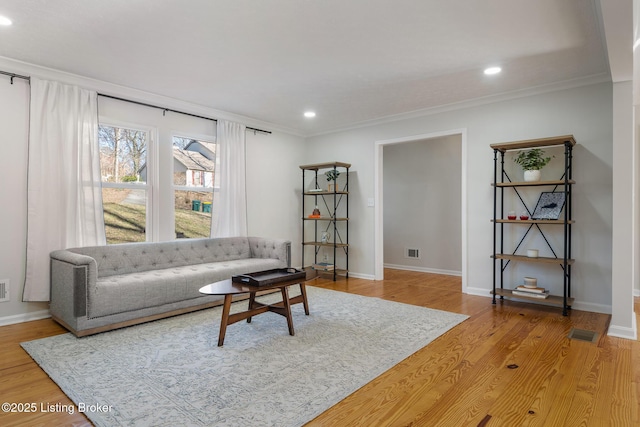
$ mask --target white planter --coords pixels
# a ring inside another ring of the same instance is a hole
[[[540,170],[525,170],[524,173],[524,181],[526,182],[530,182],[539,181],[541,177],[541,173]]]

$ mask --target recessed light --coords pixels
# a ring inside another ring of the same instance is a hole
[[[491,67],[487,68],[484,70],[484,74],[489,75],[494,75],[499,73],[502,71],[500,67],[494,66],[496,67]]]
[[[304,114],[304,116],[308,118],[312,118],[316,116],[316,113],[312,111],[306,111]]]
[[[0,25],[4,26],[8,26],[12,25],[12,21],[8,18],[0,15]]]

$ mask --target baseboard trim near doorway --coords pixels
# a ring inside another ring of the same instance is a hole
[[[411,271],[428,273],[455,276],[462,277],[462,271],[457,271],[437,269],[423,267],[409,266],[393,264],[387,264],[385,263],[383,268]]]

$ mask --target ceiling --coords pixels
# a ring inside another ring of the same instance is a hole
[[[598,76],[610,77],[598,0],[271,0],[267,1],[245,0],[0,0],[0,14],[12,18],[14,25],[0,28],[0,56],[52,68],[166,96],[267,122],[302,135],[311,135],[463,101]],[[497,64],[504,70],[497,76],[484,76],[483,68]],[[303,112],[310,109],[318,113],[314,119],[303,118]]]

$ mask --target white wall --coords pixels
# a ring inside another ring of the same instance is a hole
[[[574,151],[574,178],[578,183],[574,189],[574,215],[575,219],[573,256],[577,261],[573,269],[573,295],[576,299],[575,308],[607,312],[611,310],[612,149],[612,87],[609,82],[557,91],[385,123],[307,138],[307,160],[315,162],[337,160],[351,163],[358,172],[358,185],[352,189],[350,220],[350,268],[355,274],[372,277],[374,273],[374,208],[367,207],[366,200],[374,195],[374,145],[376,141],[461,129],[467,130],[467,163],[461,166],[467,170],[466,180],[462,184],[466,189],[467,211],[462,213],[467,229],[467,292],[488,295],[492,282],[492,263],[489,257],[492,249],[492,227],[489,221],[492,216],[493,208],[491,183],[493,178],[491,143],[573,134],[579,144]]]
[[[250,234],[289,238],[293,244],[294,265],[299,264],[300,220],[300,164],[339,161],[352,163],[353,178],[350,183],[350,269],[353,275],[374,278],[374,208],[367,205],[367,200],[374,197],[374,145],[376,141],[466,128],[467,144],[466,180],[462,184],[466,189],[467,211],[461,213],[468,231],[467,264],[468,292],[486,295],[491,287],[491,253],[492,230],[489,220],[492,215],[492,152],[488,145],[492,143],[568,134],[573,134],[578,142],[575,152],[575,166],[574,235],[574,286],[575,308],[609,312],[611,306],[612,160],[612,87],[609,82],[406,119],[308,138],[306,145],[302,138],[257,121],[159,96],[0,58],[0,69],[79,85],[102,92],[208,116],[240,121],[251,126],[276,130],[271,136],[247,134],[249,227]],[[26,241],[26,166],[28,115],[28,85],[18,79],[11,86],[7,78],[0,81],[0,108],[3,138],[0,150],[1,177],[12,185],[3,185],[0,191],[0,228],[4,244],[0,250],[0,278],[10,278],[12,301],[0,304],[0,322],[28,320],[32,316],[40,316],[47,305],[20,302],[24,277],[24,257]]]
[[[460,275],[462,266],[461,223],[461,135],[451,136],[398,144],[389,144],[384,147],[383,167],[384,191],[384,264],[388,267]],[[405,248],[420,248],[420,259],[410,259],[405,256]]]
[[[3,317],[8,318],[4,323],[12,323],[23,318],[32,319],[48,316],[48,303],[21,303],[25,274],[27,207],[27,158],[28,148],[27,144],[29,105],[29,84],[25,81],[17,78],[12,86],[7,78],[0,78],[0,128],[2,132],[0,143],[0,204],[0,238],[2,242],[0,246],[0,279],[10,279],[10,301],[0,303],[0,326]]]
[[[301,264],[301,193],[300,189],[301,172],[298,166],[304,163],[304,146],[299,137],[282,134],[278,136],[247,132],[247,171],[248,229],[249,235],[279,238],[286,238],[291,240],[292,253],[292,266],[297,267]]]
[[[249,232],[253,234],[289,239],[295,244],[300,241],[299,222],[299,203],[294,189],[299,180],[298,167],[303,161],[304,139],[262,122],[156,95],[14,61],[0,57],[0,70],[73,84],[103,93],[157,105],[204,116],[238,121],[249,126],[274,131],[271,135],[247,133],[247,171]],[[26,193],[29,84],[17,78],[12,86],[8,77],[0,76],[0,126],[3,141],[0,145],[0,177],[3,183],[0,188],[0,234],[3,243],[0,247],[0,279],[9,279],[11,301],[0,303],[0,325],[25,321],[48,316],[48,305],[44,303],[21,303],[24,279],[26,244]],[[188,127],[200,135],[215,134],[215,123],[172,113],[162,116],[163,111],[100,98],[100,115],[150,127],[159,137],[158,153],[161,171],[170,171],[172,159],[171,135]],[[156,201],[157,239],[168,240],[174,238],[173,199],[164,197]],[[171,182],[172,175],[168,172],[159,176],[160,183],[166,186]]]

